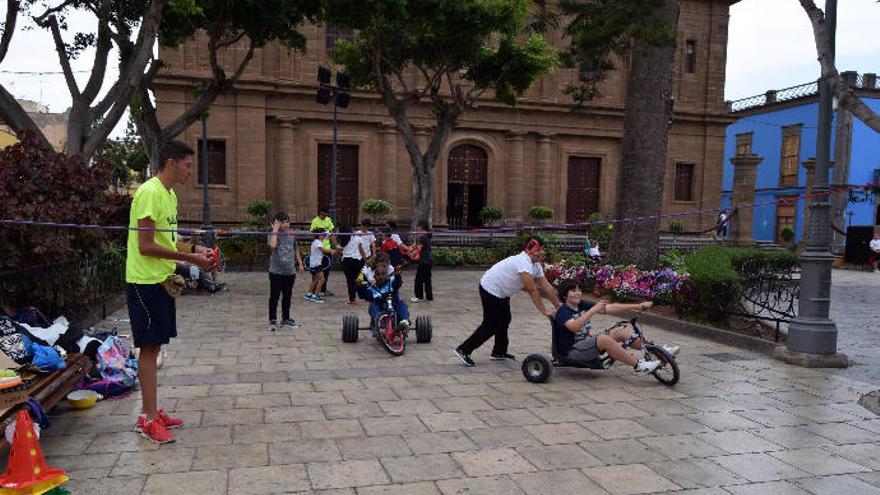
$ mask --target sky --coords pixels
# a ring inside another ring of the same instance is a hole
[[[725,99],[730,100],[761,94],[770,89],[779,89],[815,80],[819,70],[810,22],[797,0],[742,0],[731,7],[730,16]],[[7,57],[0,65],[0,82],[16,97],[38,101],[49,107],[50,111],[61,112],[70,105],[70,97],[59,68],[58,61],[50,35],[42,30],[21,31],[15,34]],[[880,25],[880,5],[874,0],[838,0],[837,63],[839,70],[880,73],[880,44],[873,41],[876,27]],[[79,30],[94,31],[94,25],[88,14],[71,15],[70,25]],[[74,70],[90,70],[94,50],[84,52],[72,65]],[[116,77],[115,58],[111,58],[108,68],[108,78]],[[118,136],[123,133],[126,124],[123,119],[113,133]],[[76,74],[80,87],[84,86],[88,73]],[[57,72],[50,74],[14,74],[13,72],[32,72]],[[0,16],[5,16],[5,1],[0,6]],[[819,6],[824,8],[824,0],[816,0]],[[104,91],[111,85],[107,81]]]
[[[762,94],[770,89],[779,89],[805,83],[817,79],[820,70],[810,21],[797,0],[742,0],[730,8],[729,36],[725,98],[731,100]],[[838,0],[836,51],[836,64],[839,71],[851,70],[861,73],[880,73],[880,45],[874,37],[880,22],[880,4],[875,0]],[[816,0],[817,6],[824,8],[824,0]]]

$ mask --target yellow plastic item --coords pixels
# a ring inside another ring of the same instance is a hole
[[[86,409],[92,407],[97,401],[99,396],[98,393],[90,390],[78,390],[68,394],[67,399],[71,406],[77,409]]]

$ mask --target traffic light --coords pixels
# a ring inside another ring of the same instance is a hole
[[[350,77],[345,72],[339,72],[336,76],[337,88],[336,103],[338,107],[345,108],[350,104]]]
[[[331,83],[332,73],[328,68],[322,66],[318,68],[318,81],[321,86],[328,85]]]
[[[328,104],[331,100],[331,90],[323,87],[319,87],[317,91],[317,96],[316,101],[324,105]]]
[[[316,101],[325,105],[331,101],[331,91],[330,86],[332,74],[328,68],[324,67],[319,67],[317,76],[319,84]]]

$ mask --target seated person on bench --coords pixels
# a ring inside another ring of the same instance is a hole
[[[564,364],[574,366],[599,367],[605,353],[612,359],[628,364],[638,373],[651,373],[663,363],[655,360],[635,359],[621,344],[632,335],[631,331],[621,328],[613,328],[608,334],[590,335],[590,318],[597,313],[607,313],[618,314],[628,311],[649,309],[652,302],[644,302],[637,304],[608,304],[605,300],[594,303],[582,300],[582,287],[579,281],[569,279],[561,282],[558,286],[558,294],[563,303],[558,310],[553,321],[553,327],[555,346],[554,353]],[[679,347],[662,346],[673,355],[678,353]],[[638,348],[643,344],[640,339],[631,344],[633,348]]]

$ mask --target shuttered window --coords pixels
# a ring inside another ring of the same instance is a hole
[[[675,168],[674,199],[677,201],[693,201],[693,179],[695,166],[692,164],[678,163]]]

